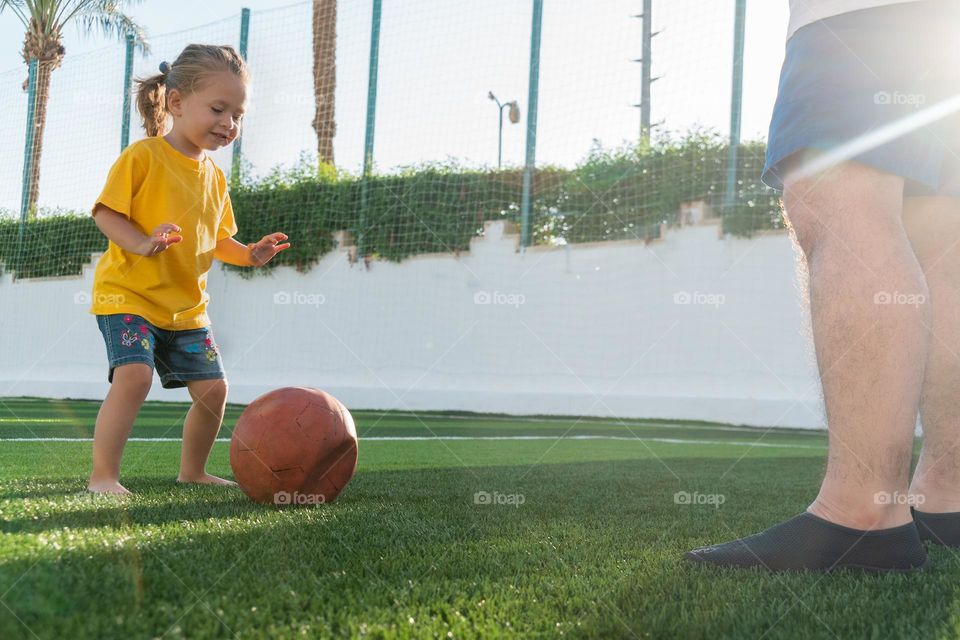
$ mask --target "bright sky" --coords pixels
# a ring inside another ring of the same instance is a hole
[[[497,165],[497,108],[486,96],[491,89],[502,101],[519,100],[522,121],[514,126],[504,119],[503,154],[506,166],[523,164],[532,0],[383,0],[375,158],[378,169],[389,170],[404,165],[455,158],[472,166]],[[540,79],[537,162],[572,166],[585,157],[595,139],[608,148],[636,139],[639,121],[640,64],[630,61],[640,57],[640,0],[545,0]],[[240,8],[252,9],[249,57],[253,79],[243,149],[259,174],[277,163],[291,164],[301,151],[313,151],[309,0],[291,4],[282,1],[170,0],[145,2],[126,11],[148,30],[156,53],[148,59],[138,56],[134,75],[153,73],[161,59],[171,60],[189,42],[238,44]],[[96,35],[82,37],[71,27],[65,33],[66,61],[54,74],[42,169],[41,205],[85,208],[94,197],[119,149],[123,48]],[[654,29],[663,31],[654,39],[653,72],[663,77],[653,85],[653,120],[682,131],[696,124],[728,131],[734,0],[654,0]],[[362,162],[371,0],[341,0],[338,19],[337,135],[334,142],[337,164],[357,172]],[[787,0],[748,0],[744,83],[743,138],[765,137],[776,92],[788,19]],[[0,109],[8,115],[0,125],[0,146],[16,151],[7,158],[22,156],[26,99],[19,87],[27,73],[20,57],[22,27],[11,12],[0,14]],[[9,160],[0,164],[0,207],[18,209],[21,163]],[[223,168],[229,168],[229,149],[213,155]],[[138,121],[133,120],[131,140],[143,137]]]

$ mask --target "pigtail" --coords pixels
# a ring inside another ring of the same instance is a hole
[[[162,73],[143,79],[137,79],[136,100],[137,109],[142,119],[143,125],[147,135],[152,137],[162,135],[166,132],[168,116],[166,105],[166,84],[167,74]]]

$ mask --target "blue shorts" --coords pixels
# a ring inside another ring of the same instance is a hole
[[[222,361],[211,329],[207,327],[198,329],[177,331],[161,329],[151,324],[140,315],[122,314],[96,315],[98,324],[105,341],[109,364],[108,381],[112,383],[114,369],[120,365],[139,362],[149,365],[157,371],[163,388],[178,388],[186,386],[187,381],[206,379],[220,379],[225,377]]]
[[[935,113],[925,110],[960,95],[960,3],[955,0],[926,0],[919,2],[900,3],[840,14],[800,28],[787,42],[776,102],[771,121],[762,180],[769,187],[782,191],[785,168],[781,162],[802,149],[828,151],[908,117]],[[946,109],[942,117],[922,125],[908,128],[886,141],[877,141],[866,148],[851,148],[847,158],[905,178],[904,196],[941,195],[960,197],[960,105]]]

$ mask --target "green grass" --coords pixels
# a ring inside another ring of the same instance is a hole
[[[528,420],[486,416],[355,412],[361,442],[359,471],[337,502],[317,507],[281,509],[254,504],[233,488],[175,486],[179,443],[156,440],[129,442],[124,458],[123,481],[137,495],[125,500],[83,494],[90,461],[90,442],[1,442],[0,451],[0,638],[274,638],[379,637],[804,638],[956,637],[960,624],[960,555],[932,547],[930,569],[916,574],[874,576],[843,572],[825,576],[726,571],[687,565],[680,558],[686,549],[752,533],[802,511],[817,493],[827,440],[823,434],[650,421]],[[0,438],[90,437],[98,403],[10,398],[0,403]],[[132,435],[144,438],[177,437],[187,405],[147,404]],[[362,440],[371,436],[478,435],[560,435],[567,431],[581,435],[637,435],[639,440]],[[675,504],[676,491],[723,494],[722,506]],[[523,495],[523,505],[476,505],[477,491]],[[227,443],[215,444],[209,471],[230,476]],[[241,407],[230,406],[222,435],[227,437]],[[769,448],[743,445],[758,440]]]

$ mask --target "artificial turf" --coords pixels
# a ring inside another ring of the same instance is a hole
[[[151,439],[127,444],[122,481],[136,496],[123,499],[83,493],[90,462],[89,441],[13,441],[17,438],[89,438],[98,403],[6,398],[0,404],[0,467],[0,638],[477,638],[500,637],[646,638],[825,638],[956,637],[960,628],[960,554],[934,546],[928,570],[903,575],[826,574],[768,574],[758,571],[728,571],[689,565],[680,558],[690,548],[753,533],[802,511],[816,494],[824,465],[825,434],[651,421],[529,419],[494,416],[353,412],[361,440],[358,473],[336,502],[313,507],[283,508],[253,504],[236,488],[175,485],[180,444],[159,438],[177,438],[187,404],[147,403],[132,436]],[[230,477],[227,443],[217,442],[208,471]],[[677,504],[675,493],[723,496],[723,504]],[[442,436],[548,436],[543,439],[380,439]],[[227,438],[241,407],[230,405],[221,437]],[[636,440],[568,439],[573,435],[616,435]],[[499,497],[500,503],[477,504],[478,491]]]

